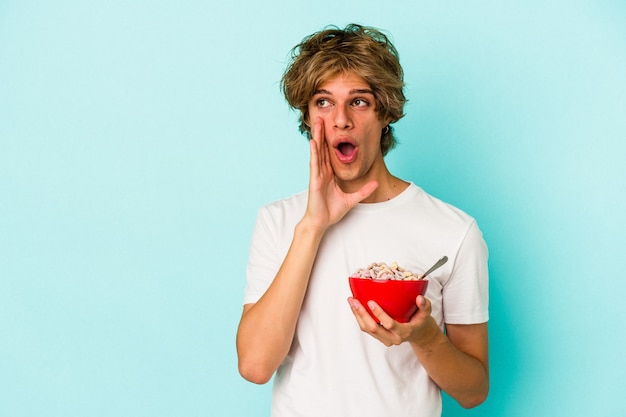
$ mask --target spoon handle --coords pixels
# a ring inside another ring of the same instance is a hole
[[[437,261],[434,265],[423,274],[420,278],[421,279],[425,278],[426,276],[443,265],[448,261],[448,257],[447,256],[443,256],[442,258]]]

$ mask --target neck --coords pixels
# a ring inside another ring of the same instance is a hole
[[[392,175],[388,170],[384,164],[376,175],[371,175],[373,172],[357,181],[351,182],[353,181],[345,182],[339,181],[338,184],[343,191],[349,193],[356,192],[367,183],[372,180],[376,180],[378,182],[378,186],[370,196],[360,202],[363,203],[375,203],[387,201],[395,197],[407,188],[409,183],[399,178]]]
[[[391,175],[379,180],[379,187],[368,197],[360,203],[377,203],[390,200],[404,191],[409,185],[409,183],[401,179]]]

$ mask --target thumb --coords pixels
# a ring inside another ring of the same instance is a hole
[[[421,316],[425,317],[430,315],[432,311],[432,307],[430,302],[427,298],[422,295],[418,295],[416,298],[416,304],[418,308],[417,314]]]
[[[357,191],[350,196],[354,199],[354,204],[355,204],[367,198],[377,189],[379,185],[376,180],[372,180],[364,185]]]

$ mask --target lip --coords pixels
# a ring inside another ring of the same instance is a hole
[[[342,163],[347,164],[354,162],[356,159],[358,151],[358,147],[352,139],[348,137],[341,137],[336,139],[333,143],[333,147],[338,160]],[[340,145],[346,143],[347,143],[353,146],[353,150],[348,155],[344,155],[340,150]]]

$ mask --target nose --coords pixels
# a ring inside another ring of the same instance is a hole
[[[336,106],[334,113],[334,127],[341,129],[347,129],[352,127],[352,122],[350,112],[348,106]]]

